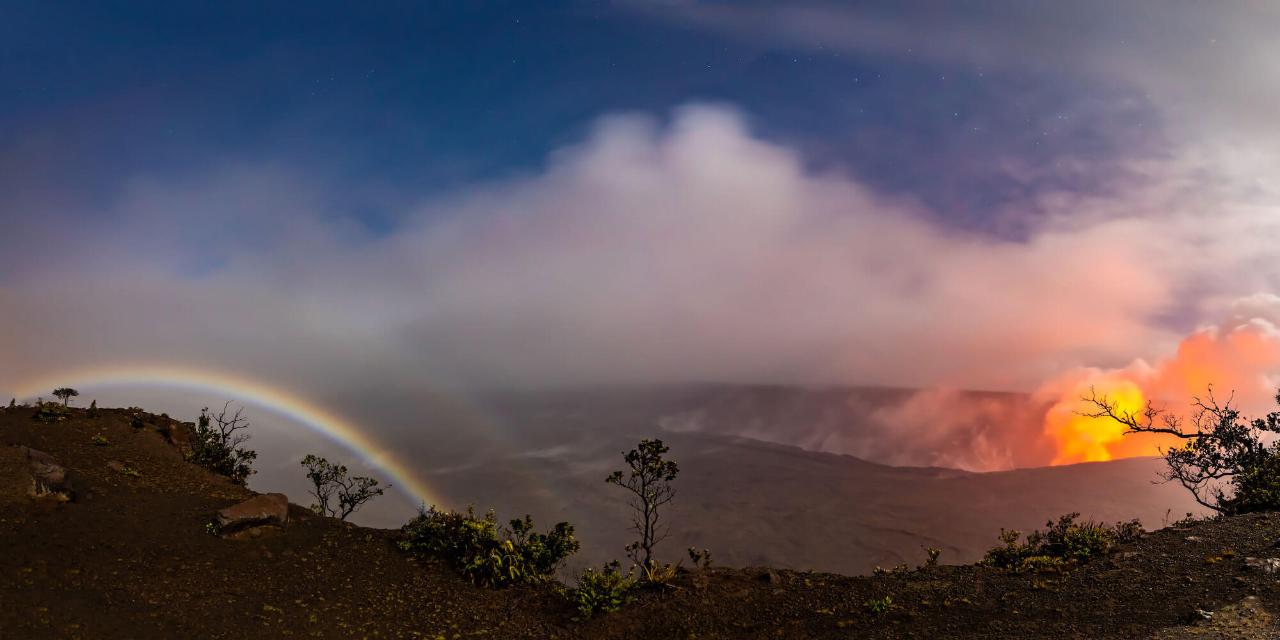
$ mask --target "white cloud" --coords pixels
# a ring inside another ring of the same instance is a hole
[[[545,173],[481,186],[426,203],[402,216],[406,223],[387,238],[364,235],[346,220],[318,210],[324,190],[290,173],[241,167],[197,182],[139,187],[107,213],[102,228],[66,229],[51,249],[61,256],[55,267],[18,274],[0,292],[12,310],[0,321],[13,376],[88,360],[176,359],[250,369],[324,386],[350,384],[350,368],[415,383],[564,384],[697,380],[757,380],[1026,388],[1069,365],[1120,363],[1172,343],[1176,336],[1154,319],[1174,306],[1176,295],[1213,273],[1237,275],[1267,251],[1258,234],[1272,228],[1270,211],[1220,205],[1218,219],[1208,227],[1191,201],[1157,212],[1181,192],[1156,189],[1109,200],[1064,199],[1026,242],[1015,242],[940,228],[911,201],[886,199],[844,176],[808,174],[793,151],[752,137],[732,109],[702,106],[683,109],[667,129],[637,115],[606,118],[585,142],[557,153]],[[1271,284],[1273,272],[1266,270],[1239,283]],[[1224,300],[1255,291],[1221,289]]]

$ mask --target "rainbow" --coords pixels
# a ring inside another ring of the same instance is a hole
[[[236,401],[256,405],[297,423],[336,442],[371,466],[388,476],[392,484],[412,499],[427,504],[443,504],[432,490],[384,446],[345,419],[300,396],[275,386],[240,375],[189,367],[165,365],[130,365],[87,369],[50,376],[30,382],[16,390],[18,397],[29,398],[48,394],[50,389],[63,386],[82,387],[135,385],[174,388],[216,393],[231,397]]]

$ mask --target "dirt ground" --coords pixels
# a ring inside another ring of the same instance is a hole
[[[1231,638],[1280,637],[1269,612],[1280,611],[1280,576],[1246,566],[1246,558],[1280,557],[1280,515],[1254,515],[1156,530],[1110,556],[1061,573],[1019,574],[982,566],[946,566],[878,576],[845,576],[752,568],[685,571],[667,588],[645,591],[624,610],[580,623],[552,585],[493,591],[472,586],[443,565],[413,559],[396,548],[397,532],[354,527],[291,505],[290,524],[279,533],[246,540],[224,540],[205,531],[214,512],[254,494],[185,461],[162,432],[173,425],[167,418],[120,409],[73,410],[71,420],[45,424],[32,419],[32,409],[0,410],[0,638],[627,638]],[[27,460],[15,444],[47,452],[69,470],[76,497],[71,503],[31,499]],[[844,544],[839,531],[832,531],[830,545]]]

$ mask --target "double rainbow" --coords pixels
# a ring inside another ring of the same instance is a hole
[[[390,478],[392,484],[414,500],[429,504],[442,504],[433,491],[402,461],[398,459],[383,445],[344,418],[300,396],[275,386],[240,375],[180,366],[131,365],[84,369],[31,381],[16,391],[19,397],[28,398],[47,393],[55,387],[150,386],[214,392],[241,402],[261,407],[301,425],[332,440]]]

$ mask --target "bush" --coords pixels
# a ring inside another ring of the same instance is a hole
[[[1260,455],[1250,464],[1242,466],[1232,479],[1233,492],[1229,495],[1219,494],[1217,500],[1218,512],[1228,514],[1240,514],[1273,511],[1280,510],[1280,455],[1273,446],[1265,455]]]
[[[694,567],[701,569],[709,569],[712,563],[711,554],[708,549],[700,549],[693,547],[688,547],[687,552],[688,556]]]
[[[566,596],[577,609],[580,615],[575,620],[586,620],[598,614],[610,613],[619,610],[633,599],[632,594],[637,585],[633,568],[622,574],[618,561],[607,563],[599,572],[589,567],[578,576],[576,587],[567,591]]]
[[[883,615],[888,613],[896,607],[891,596],[886,595],[880,598],[869,599],[864,602],[864,608],[870,613],[874,615]]]
[[[499,527],[493,510],[478,518],[470,507],[465,513],[443,511],[432,507],[422,511],[401,529],[405,536],[400,546],[408,551],[433,555],[447,561],[478,585],[496,587],[519,583],[537,583],[550,581],[565,559],[579,549],[572,525],[566,522],[557,523],[547,534],[535,533],[531,516],[511,520],[508,527]]]
[[[925,547],[926,554],[927,556],[926,561],[922,568],[933,568],[938,566],[941,550],[939,547]]]
[[[1025,543],[1020,543],[1021,532],[1014,530],[1002,530],[999,538],[1002,544],[989,550],[984,560],[989,565],[1021,571],[1038,571],[1086,561],[1092,557],[1109,553],[1115,546],[1136,540],[1143,530],[1138,520],[1109,525],[1090,522],[1077,522],[1079,512],[1060,516],[1057,521],[1049,520],[1044,531],[1034,531],[1027,536]]]
[[[46,423],[50,423],[64,421],[69,418],[70,413],[69,409],[58,403],[54,402],[45,402],[41,401],[37,405],[33,419]]]
[[[250,467],[257,456],[256,452],[242,446],[250,437],[243,432],[249,425],[240,408],[231,416],[228,416],[228,402],[218,414],[211,414],[207,408],[202,409],[189,450],[186,455],[187,460],[227,477],[239,484],[245,484],[249,475],[255,472]],[[140,423],[140,418],[135,418],[135,424]]]

